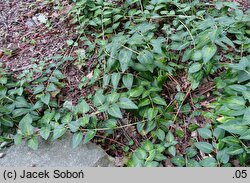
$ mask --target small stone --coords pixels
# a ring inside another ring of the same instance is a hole
[[[28,19],[26,23],[24,24],[29,28],[31,28],[35,26],[35,24],[33,20],[32,19]]]
[[[42,14],[39,14],[39,16],[37,18],[40,23],[45,24],[46,24],[48,20],[46,15]]]
[[[191,134],[192,137],[197,137],[197,131],[193,131]]]
[[[39,22],[37,17],[35,16],[33,17],[32,18],[33,22],[34,20],[35,25],[40,25],[40,22]]]
[[[0,153],[0,158],[6,157],[4,156],[7,154],[3,153]]]
[[[47,40],[46,39],[42,39],[41,42],[43,44],[47,44]]]

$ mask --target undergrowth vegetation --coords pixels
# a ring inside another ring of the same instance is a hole
[[[38,135],[47,140],[56,140],[69,131],[73,132],[72,145],[74,149],[81,143],[87,143],[100,133],[104,136],[112,136],[116,131],[130,127],[136,127],[138,146],[131,137],[123,149],[129,160],[125,162],[125,166],[167,166],[166,160],[171,159],[171,164],[182,167],[213,166],[250,166],[250,56],[250,41],[249,37],[250,11],[243,12],[235,3],[228,2],[205,3],[198,1],[142,0],[128,0],[118,3],[112,3],[101,0],[77,0],[70,12],[71,21],[79,35],[76,40],[67,40],[68,46],[77,47],[80,40],[84,43],[84,48],[79,48],[75,64],[80,69],[87,70],[89,74],[83,77],[79,86],[80,90],[90,87],[95,87],[95,93],[91,93],[86,97],[80,97],[76,106],[69,100],[60,102],[61,90],[64,86],[65,77],[60,70],[66,62],[75,58],[63,56],[53,56],[54,63],[42,61],[38,64],[34,64],[31,70],[25,71],[14,79],[6,69],[2,68],[0,72],[0,136],[1,148],[14,140],[15,144],[20,145],[23,139],[27,139],[27,145],[33,149],[38,149]],[[204,92],[201,88],[212,83]],[[210,92],[209,96],[203,94]]]

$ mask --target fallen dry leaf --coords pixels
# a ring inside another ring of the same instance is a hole
[[[0,51],[0,59],[3,55],[3,52]]]

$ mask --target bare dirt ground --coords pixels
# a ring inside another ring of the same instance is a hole
[[[72,7],[67,0],[62,0],[59,5],[54,3],[44,3],[47,1],[21,0],[0,0],[0,62],[4,63],[4,67],[15,73],[14,76],[25,70],[30,69],[32,63],[38,63],[45,60],[47,58],[57,55],[70,56],[75,57],[74,48],[68,46],[66,42],[67,40],[76,39],[77,34],[70,22],[68,15],[69,12]],[[76,101],[79,97],[85,95],[86,91],[81,91],[78,89],[78,85],[81,79],[86,73],[78,69],[71,63],[67,63],[67,65],[64,69],[64,73],[66,76],[67,82],[63,92],[64,98],[70,98]],[[46,62],[52,62],[49,58]]]
[[[10,53],[3,55],[1,59],[5,63],[7,67],[14,71],[24,69],[30,64],[32,60],[36,59],[38,61],[43,60],[47,56],[51,56],[55,54],[64,54],[68,49],[64,41],[71,38],[70,27],[64,21],[60,21],[59,16],[60,16],[68,12],[60,12],[56,10],[53,10],[53,6],[49,6],[42,3],[34,3],[34,1],[26,0],[19,1],[19,0],[8,1],[4,1],[0,0],[0,35],[1,33],[0,42],[0,50]],[[45,25],[39,21],[39,16],[48,19],[49,24]]]

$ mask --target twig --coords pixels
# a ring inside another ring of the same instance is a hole
[[[193,36],[191,32],[187,26],[180,20],[179,20],[182,25],[186,28],[193,42],[194,48],[194,50],[196,46],[195,43]]]
[[[95,137],[97,137],[109,140],[110,141],[118,144],[124,147],[128,146],[124,144],[113,139],[100,135],[95,135]],[[129,149],[133,152],[135,151],[129,147]]]
[[[179,113],[184,102],[191,91],[191,86],[190,86],[181,104],[179,107],[174,119],[173,122],[175,122]]]

